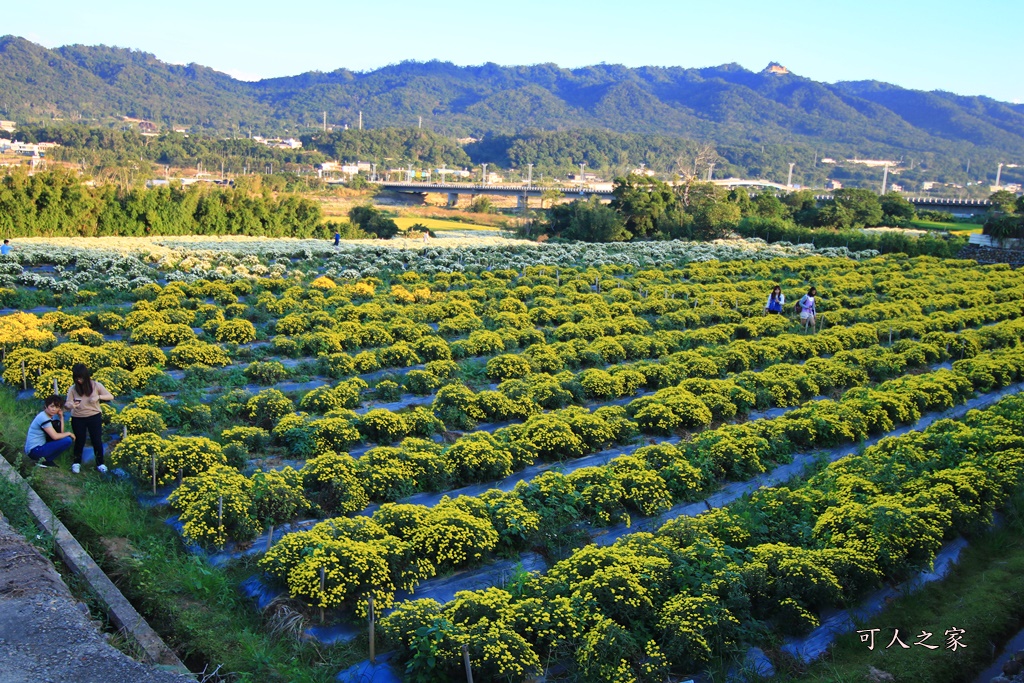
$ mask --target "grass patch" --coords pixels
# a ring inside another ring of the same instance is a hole
[[[162,520],[162,512],[140,507],[132,483],[103,480],[91,471],[77,477],[55,468],[43,471],[37,481],[37,489],[104,570],[190,668],[211,671],[218,666],[236,681],[303,681],[322,683],[332,680],[336,673],[364,656],[367,644],[324,646],[309,640],[279,637],[269,632],[264,618],[236,586],[257,571],[253,560],[243,560],[225,568],[213,567],[203,558],[186,552],[176,532]],[[69,495],[69,487],[80,487],[80,496]]]
[[[432,218],[428,218],[415,216],[398,216],[393,219],[400,229],[407,230],[413,225],[418,223],[433,231],[484,231],[497,232],[499,229],[493,226]]]
[[[65,456],[58,467],[43,469],[28,468],[34,488],[141,613],[192,670],[212,670],[221,665],[220,672],[242,683],[253,681],[327,683],[341,670],[366,655],[366,637],[350,646],[324,646],[311,640],[275,635],[266,619],[236,587],[257,571],[253,560],[245,560],[223,568],[212,567],[205,559],[186,552],[176,531],[163,521],[167,511],[144,508],[138,503],[134,486],[130,482],[102,479],[91,469],[72,476]],[[11,388],[0,389],[0,449],[17,464],[26,465],[20,457],[26,427],[36,412],[32,401],[17,401]],[[13,527],[39,546],[38,531],[29,513],[25,491],[4,479],[0,479],[0,509]]]
[[[991,662],[994,649],[1018,631],[1024,619],[1024,496],[1019,496],[1006,510],[1007,522],[1002,528],[973,539],[961,556],[961,561],[944,580],[930,584],[918,592],[896,599],[883,613],[857,625],[859,629],[881,629],[875,636],[875,647],[871,651],[856,632],[839,636],[824,660],[804,669],[794,663],[774,680],[822,683],[860,683],[867,680],[870,666],[889,673],[899,682],[960,683],[970,681]],[[967,647],[954,652],[946,647],[945,631],[954,627],[965,630],[961,640]],[[923,630],[934,634],[926,643],[940,646],[934,650],[914,645]],[[896,628],[909,649],[902,649],[897,642],[887,649]]]
[[[915,228],[926,230],[947,231],[957,234],[963,234],[980,233],[983,225],[975,223],[950,223],[934,221],[917,220],[911,221],[911,225]]]

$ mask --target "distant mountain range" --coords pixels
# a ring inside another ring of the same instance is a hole
[[[419,125],[449,136],[480,137],[535,131],[594,129],[622,133],[679,137],[734,146],[778,145],[847,155],[957,159],[953,167],[969,160],[994,166],[995,162],[1024,162],[1024,105],[942,92],[922,92],[874,81],[819,83],[776,68],[754,73],[735,64],[699,69],[601,65],[569,70],[550,64],[505,67],[492,64],[464,67],[442,62],[404,62],[364,73],[344,69],[246,83],[201,65],[170,65],[145,52],[100,46],[66,46],[51,50],[16,36],[0,37],[0,108],[5,118],[26,122],[52,119],[105,121],[124,116],[154,121],[159,127],[182,126],[217,132],[237,131],[266,133],[299,132],[320,125],[325,111],[328,124],[356,126],[361,111],[364,127],[413,127]]]

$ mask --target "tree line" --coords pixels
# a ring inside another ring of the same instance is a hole
[[[318,235],[323,213],[316,202],[291,194],[275,195],[266,189],[259,193],[252,193],[240,188],[195,184],[185,187],[175,184],[151,188],[122,189],[112,185],[89,186],[75,174],[60,168],[30,175],[21,169],[0,179],[0,234],[5,238],[33,236],[56,237],[86,236],[205,235],[239,235],[306,238]]]
[[[852,248],[954,256],[962,241],[927,238],[916,241],[903,235],[885,237],[866,235],[858,231],[863,227],[907,225],[917,217],[914,206],[899,194],[890,193],[880,197],[867,189],[838,189],[831,199],[818,204],[809,190],[780,195],[770,190],[752,196],[744,189],[729,190],[712,184],[692,180],[673,186],[652,177],[629,175],[615,180],[611,204],[604,204],[595,197],[554,206],[543,223],[543,229],[551,237],[594,242],[677,239],[711,240],[724,237],[733,232],[770,241],[814,242],[818,246],[847,246]]]

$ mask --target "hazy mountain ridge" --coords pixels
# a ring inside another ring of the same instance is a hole
[[[942,92],[921,92],[875,81],[821,83],[792,74],[779,75],[749,71],[733,63],[710,68],[640,67],[600,64],[571,70],[548,64],[506,67],[493,64],[465,67],[443,62],[405,62],[362,73],[343,69],[246,82],[201,65],[170,65],[145,52],[101,46],[67,46],[50,50],[19,37],[0,37],[0,103],[5,117],[18,120],[99,119],[122,116],[145,118],[164,126],[183,125],[225,132],[239,129],[265,133],[321,124],[324,110],[331,125],[356,124],[360,110],[366,127],[422,125],[447,135],[490,135],[532,130],[604,129],[616,132],[678,136],[724,144],[788,144],[826,150],[836,146],[863,154],[928,153],[970,155],[972,148],[1024,159],[1024,105]]]

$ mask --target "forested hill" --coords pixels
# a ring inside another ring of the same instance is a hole
[[[222,131],[282,132],[320,124],[324,110],[329,123],[355,125],[361,110],[366,128],[418,126],[419,122],[439,133],[458,136],[588,128],[626,133],[680,137],[723,144],[793,145],[828,153],[838,149],[851,155],[938,154],[966,159],[1024,157],[1024,106],[942,92],[913,91],[878,82],[819,83],[793,74],[755,73],[734,65],[697,69],[601,65],[569,70],[550,64],[505,67],[489,64],[467,68],[439,62],[396,64],[362,74],[342,69],[245,83],[206,67],[170,65],[142,52],[108,47],[69,46],[50,50],[18,37],[0,38],[0,113],[17,121],[100,120],[123,116],[145,118],[165,127],[173,124]]]

